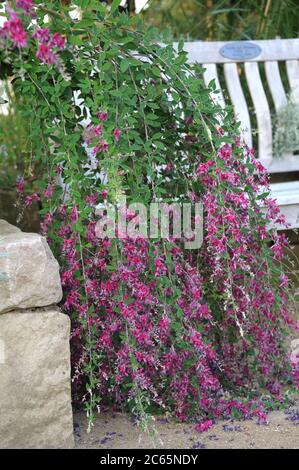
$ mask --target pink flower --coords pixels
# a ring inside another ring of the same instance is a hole
[[[50,199],[53,195],[55,190],[55,186],[53,184],[49,184],[44,192],[44,197],[48,199]]]
[[[253,410],[253,414],[258,417],[258,420],[259,424],[266,424],[268,423],[267,419],[267,415],[264,411],[259,408],[255,410]]]
[[[106,152],[109,150],[108,142],[107,144],[102,138],[98,143],[93,149],[93,154],[96,155],[101,151]]]
[[[54,33],[52,37],[49,42],[49,46],[51,47],[55,46],[62,50],[65,48],[66,40],[66,38],[58,33]]]
[[[164,263],[164,262],[161,258],[157,258],[154,260],[155,268],[155,274],[154,272],[155,277],[158,277],[166,275],[168,272],[167,268]]]
[[[107,152],[109,148],[108,143],[106,143],[102,138],[99,142],[99,144],[100,150],[101,148],[103,152]]]
[[[33,193],[33,194],[26,197],[25,200],[25,205],[28,206],[32,205],[34,201],[40,201],[40,197],[37,193]]]
[[[232,154],[232,149],[230,145],[229,144],[225,144],[224,146],[220,148],[219,152],[219,156],[225,160],[227,162],[230,158]]]
[[[120,130],[116,128],[117,129],[114,129],[113,133],[115,140],[115,142],[118,142],[120,138],[121,132]]]
[[[41,42],[47,42],[49,38],[49,34],[50,32],[48,28],[40,28],[33,33],[32,38],[36,38]]]
[[[49,45],[45,43],[40,43],[42,44],[39,44],[38,50],[36,54],[36,57],[41,60],[42,63],[46,64],[51,65],[55,63],[57,59],[57,57],[53,52]]]
[[[185,124],[188,126],[192,124],[193,122],[193,117],[191,116],[187,116],[185,120]]]
[[[55,172],[57,175],[61,175],[63,171],[63,169],[61,165],[59,165],[55,168]]]
[[[102,135],[103,126],[100,124],[98,125],[92,129],[93,132],[95,136],[99,136],[98,137]]]
[[[70,219],[72,223],[76,223],[77,222],[79,217],[78,215],[78,211],[76,206],[73,206],[71,211],[70,218]]]
[[[172,162],[168,162],[165,168],[165,169],[167,172],[171,172],[174,168],[174,164]]]
[[[100,119],[102,121],[107,121],[108,117],[108,113],[106,112],[98,112],[97,115],[98,119]]]
[[[200,163],[198,167],[197,166],[196,175],[199,176],[208,173],[210,168],[215,164],[211,161],[209,161],[205,163]]]
[[[43,235],[45,235],[47,234],[49,230],[49,226],[50,226],[53,220],[53,215],[51,213],[47,213],[44,217],[43,222],[41,224],[41,231]]]
[[[23,9],[25,15],[29,16],[30,15],[34,13],[33,3],[32,0],[17,0],[16,3],[16,7],[22,9]]]
[[[283,274],[281,274],[279,278],[280,282],[280,287],[282,288],[287,287],[289,283],[289,279],[287,275]]]
[[[23,177],[19,177],[21,178],[18,178],[16,182],[16,186],[17,192],[22,193],[24,192],[25,186],[25,181]]]
[[[201,433],[206,431],[212,427],[214,423],[213,422],[211,419],[202,422],[196,425],[195,428],[196,431]]]
[[[260,240],[262,240],[266,239],[268,235],[267,232],[266,228],[264,227],[258,227],[258,236]]]
[[[18,48],[26,47],[27,45],[27,34],[23,27],[22,21],[18,18],[15,12],[12,12],[10,16],[10,20],[4,23],[3,29],[6,31],[13,42],[15,47],[20,47]]]
[[[86,202],[89,206],[94,207],[96,205],[98,197],[98,193],[92,193],[92,194],[86,197]]]

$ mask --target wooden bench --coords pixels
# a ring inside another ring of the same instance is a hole
[[[254,109],[258,143],[257,147],[258,157],[270,173],[283,173],[299,171],[299,155],[286,154],[279,158],[273,158],[273,135],[272,116],[263,81],[261,77],[265,76],[267,87],[271,95],[275,113],[287,104],[287,94],[281,76],[279,62],[284,62],[290,90],[293,100],[299,104],[299,39],[279,39],[275,40],[214,42],[186,42],[184,48],[188,54],[188,63],[198,63],[204,66],[204,81],[207,85],[214,79],[219,93],[213,93],[212,97],[224,108],[228,96],[233,106],[236,118],[241,122],[242,135],[246,143],[251,147],[253,142],[252,113],[245,97],[244,90],[244,81],[240,79],[240,64],[245,78],[245,82],[250,94]],[[291,228],[299,228],[299,180],[271,184],[272,197],[276,199]],[[221,86],[220,76],[224,78],[225,85]],[[220,67],[224,68],[220,75]],[[261,67],[265,69],[261,75]]]

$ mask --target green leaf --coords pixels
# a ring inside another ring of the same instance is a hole
[[[159,68],[156,66],[155,65],[152,69],[152,73],[157,77],[160,77],[160,73],[161,73]]]
[[[256,199],[259,200],[267,198],[270,193],[270,191],[266,192],[265,192],[261,194],[259,196],[258,195]]]
[[[111,5],[111,12],[112,14],[117,10],[121,3],[121,0],[113,0],[113,1]]]
[[[129,67],[130,66],[130,62],[126,59],[123,59],[120,64],[120,69],[122,73],[126,72],[126,71]]]
[[[184,51],[183,50],[184,46],[184,42],[181,38],[178,44],[178,52]]]

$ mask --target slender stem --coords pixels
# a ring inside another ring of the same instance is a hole
[[[64,13],[60,13],[54,10],[44,6],[45,5],[39,5],[37,6],[38,10],[42,11],[50,15],[55,16],[56,16],[62,19],[66,19],[66,15]]]

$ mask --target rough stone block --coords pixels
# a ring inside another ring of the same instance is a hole
[[[69,343],[70,321],[67,316],[52,308],[38,312],[6,313],[0,316],[0,408],[1,412],[0,425],[0,448],[73,448],[73,430],[70,383],[70,358]]]
[[[0,313],[16,309],[26,309],[34,307],[42,307],[57,303],[62,299],[62,291],[59,273],[59,266],[48,245],[45,238],[37,234],[29,233],[24,233],[15,227],[2,220],[0,222]]]
[[[2,237],[5,235],[9,235],[13,233],[19,233],[22,231],[17,227],[15,226],[10,224],[4,220],[2,219],[0,219],[0,236]]]

